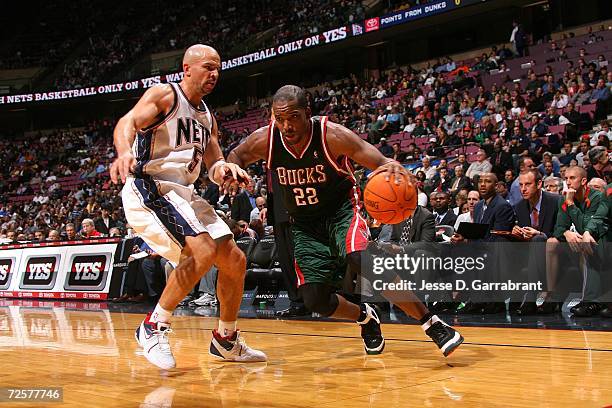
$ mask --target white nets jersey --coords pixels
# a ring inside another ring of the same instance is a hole
[[[138,131],[132,147],[137,163],[134,173],[135,178],[146,178],[150,177],[156,180],[168,181],[186,186],[193,184],[199,177],[203,154],[210,139],[213,121],[212,116],[203,100],[197,108],[189,101],[179,84],[169,83],[174,93],[174,104],[166,116],[150,126]]]

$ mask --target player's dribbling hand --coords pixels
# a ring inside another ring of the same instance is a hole
[[[216,167],[214,176],[213,174],[212,178],[217,184],[223,188],[229,188],[230,185],[236,182],[240,185],[245,185],[251,181],[251,179],[247,172],[234,163],[225,163]]]
[[[385,180],[388,181],[393,180],[398,186],[404,177],[413,184],[415,183],[415,177],[405,168],[398,162],[394,160],[395,161],[390,161],[378,167],[372,174],[373,176],[379,173],[385,173]]]
[[[117,157],[113,162],[110,168],[110,174],[111,180],[114,184],[118,184],[120,179],[122,183],[126,183],[126,179],[130,172],[134,170],[136,164],[136,160],[134,156],[131,152],[127,152]]]

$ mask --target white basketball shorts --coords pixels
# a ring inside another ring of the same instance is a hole
[[[207,233],[215,240],[227,236],[233,236],[227,225],[218,215],[207,201],[195,194],[193,186],[185,186],[171,182],[160,180],[155,180],[149,177],[143,178],[128,177],[122,191],[122,199],[126,218],[129,224],[140,237],[158,254],[176,265],[179,261],[186,237]]]

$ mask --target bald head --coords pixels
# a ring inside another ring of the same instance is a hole
[[[216,50],[209,46],[201,44],[196,44],[187,49],[183,58],[183,67],[184,75],[182,85],[184,85],[183,89],[192,103],[198,105],[202,96],[207,95],[212,92],[218,80],[221,67],[221,62],[220,57]]]
[[[212,47],[202,44],[196,44],[189,47],[186,51],[183,58],[183,65],[187,64],[191,65],[203,59],[207,59],[213,57],[220,59],[218,52]]]

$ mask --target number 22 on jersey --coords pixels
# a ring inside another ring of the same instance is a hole
[[[296,204],[299,206],[312,205],[317,204],[319,201],[317,195],[317,189],[309,187],[307,188],[294,188],[293,191],[295,195]]]

